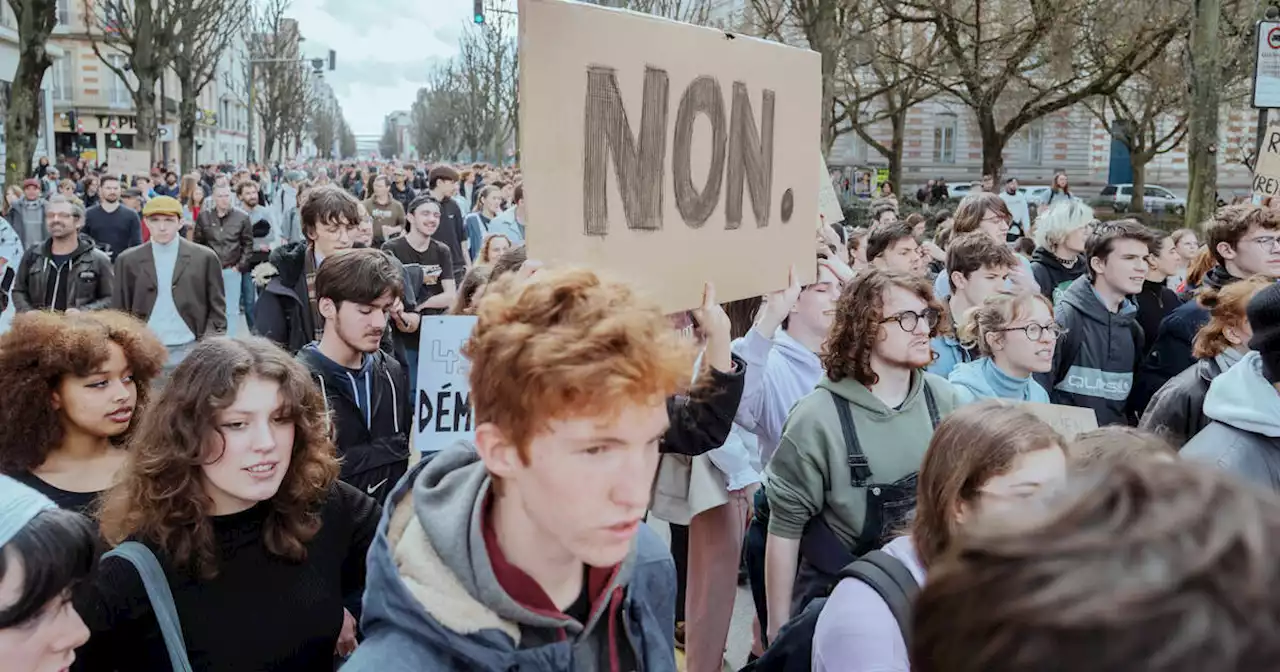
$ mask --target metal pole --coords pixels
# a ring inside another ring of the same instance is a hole
[[[1252,168],[1256,171],[1258,161],[1261,155],[1264,140],[1268,123],[1268,114],[1269,110],[1261,107],[1258,111],[1258,117],[1255,144],[1255,149]]]
[[[249,60],[249,111],[247,164],[256,162],[256,149],[255,138],[256,116],[256,90],[255,61]]]

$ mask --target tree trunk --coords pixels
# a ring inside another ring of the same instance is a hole
[[[821,57],[821,147],[824,156],[828,154],[836,138],[833,121],[836,90],[835,72],[838,64],[841,46],[836,18],[836,10],[837,0],[816,0],[813,19],[809,24],[806,36],[813,50],[818,52]]]
[[[1140,213],[1145,212],[1145,175],[1146,167],[1151,158],[1143,152],[1129,151],[1130,163],[1133,176],[1131,201],[1129,207],[1129,213]]]
[[[1216,207],[1217,171],[1218,116],[1220,103],[1219,29],[1221,0],[1194,0],[1195,15],[1191,29],[1191,97],[1189,105],[1188,144],[1189,184],[1185,222],[1187,227],[1195,227],[1210,217]]]
[[[156,97],[155,89],[158,79],[155,74],[135,70],[138,81],[139,90],[135,97],[136,107],[136,133],[134,137],[134,149],[151,154],[154,150],[158,127],[156,108]]]
[[[982,150],[983,176],[990,176],[995,186],[1000,184],[1003,165],[1003,153],[1008,139],[997,130],[993,111],[989,109],[978,112],[978,126],[982,143]],[[959,153],[959,146],[955,150]]]
[[[264,153],[262,157],[258,158],[258,163],[269,163],[273,157],[277,140],[274,130],[270,129],[264,129],[263,134],[263,145]]]
[[[892,132],[890,150],[888,154],[889,180],[894,193],[902,197],[903,167],[903,157],[905,145],[905,128],[907,119],[908,109],[904,106],[895,114],[890,117]]]
[[[38,12],[54,12],[53,2],[35,2],[24,8],[34,16],[19,17],[19,44],[20,54],[11,89],[10,98],[5,120],[6,163],[5,170],[5,185],[20,185],[30,172],[41,120],[42,78],[53,63],[45,48],[53,22],[40,20]],[[53,134],[53,129],[46,129],[47,133]]]
[[[191,171],[196,163],[195,148],[195,141],[197,102],[193,84],[189,81],[183,80],[181,84],[181,99],[179,107],[179,143],[181,158],[181,173],[185,175]]]

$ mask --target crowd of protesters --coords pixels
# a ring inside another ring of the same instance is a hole
[[[1280,581],[1269,555],[1280,536],[1280,215],[1270,204],[1224,206],[1198,229],[1165,234],[1130,218],[1100,222],[1060,176],[1032,219],[1015,181],[986,180],[953,210],[899,219],[896,198],[883,194],[866,229],[822,223],[811,275],[793,268],[786,288],[721,306],[709,282],[699,309],[674,317],[605,269],[547,266],[528,258],[524,185],[514,167],[396,162],[321,163],[133,176],[88,171],[67,183],[35,176],[10,196],[0,239],[10,320],[0,340],[0,654],[13,670],[565,670],[722,671],[740,574],[754,601],[752,671],[1264,670],[1280,655]],[[465,345],[475,438],[422,455],[411,445],[423,317],[472,314],[477,324]],[[1044,419],[1048,404],[1086,409],[1102,429],[1066,436]],[[654,531],[656,519],[668,522],[670,545]]]

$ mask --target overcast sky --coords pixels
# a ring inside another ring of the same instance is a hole
[[[355,134],[381,134],[384,116],[392,111],[409,109],[432,64],[455,55],[460,32],[471,19],[472,0],[294,0],[289,15],[297,19],[304,39],[303,50],[307,57],[326,57],[329,49],[337,50],[337,70],[325,74],[336,95]]]

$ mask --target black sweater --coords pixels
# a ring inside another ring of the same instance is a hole
[[[171,586],[192,668],[197,671],[262,670],[333,672],[335,647],[343,622],[343,608],[356,606],[364,587],[366,555],[381,513],[372,499],[342,482],[335,483],[322,507],[322,527],[307,545],[307,560],[297,564],[268,554],[263,542],[262,525],[271,508],[265,503],[240,513],[212,519],[218,554],[218,576],[205,582],[174,569],[163,554],[157,553]],[[142,583],[132,565],[120,558],[104,559],[89,588],[76,598],[76,607],[93,634],[89,643],[78,652],[79,670],[168,670],[169,662],[163,640]]]

